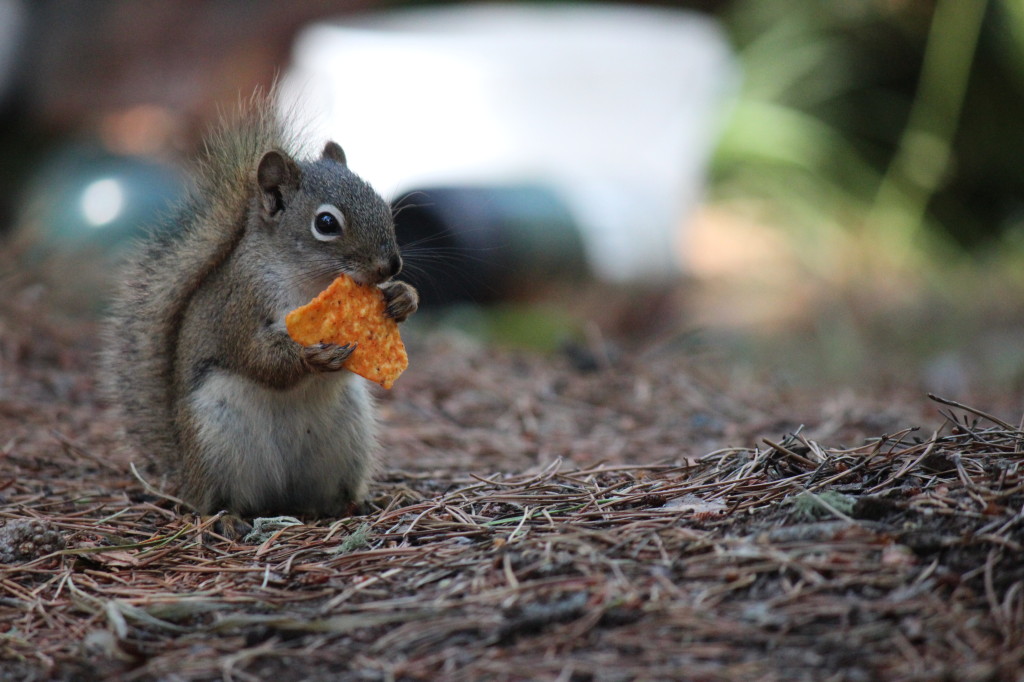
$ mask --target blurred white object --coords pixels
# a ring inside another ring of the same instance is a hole
[[[505,4],[390,12],[340,24],[316,24],[302,33],[297,41],[293,66],[282,81],[283,106],[298,106],[302,122],[317,139],[332,138],[343,144],[352,168],[390,198],[417,187],[543,183],[561,194],[581,228],[589,261],[598,275],[615,280],[653,278],[678,272],[680,227],[700,196],[705,166],[713,148],[725,99],[736,83],[737,69],[728,43],[714,21],[702,15],[672,10],[601,5],[532,6]]]

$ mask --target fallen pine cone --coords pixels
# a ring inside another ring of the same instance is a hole
[[[10,521],[0,528],[0,564],[21,563],[32,560],[59,550],[65,548],[65,541],[60,532],[45,521],[37,519]]]

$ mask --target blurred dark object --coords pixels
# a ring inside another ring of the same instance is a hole
[[[170,3],[129,0],[47,0],[28,3],[30,23],[25,49],[32,57],[24,62],[21,89],[33,116],[70,128],[94,126],[108,111],[149,103],[195,114],[205,120],[225,103],[229,104],[258,85],[268,85],[287,58],[296,32],[314,19],[373,8],[381,3],[370,0],[298,0],[286,3],[264,0]]]
[[[418,288],[424,305],[442,305],[461,302],[485,303],[508,298],[521,298],[536,288],[552,282],[572,280],[588,275],[583,241],[574,219],[561,199],[553,191],[541,186],[524,186],[431,188],[409,192],[395,202],[396,230],[405,263],[401,277]]]
[[[21,47],[24,41],[27,10],[24,2],[17,0],[0,0],[0,107],[10,95],[12,85],[16,77],[22,52]]]

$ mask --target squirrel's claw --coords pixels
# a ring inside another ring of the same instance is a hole
[[[406,282],[393,280],[380,285],[385,297],[386,306],[385,315],[394,319],[398,322],[403,322],[418,309],[419,296],[415,288]]]
[[[302,346],[302,359],[313,371],[335,371],[340,370],[357,346],[357,344],[340,345],[325,343],[309,346]]]

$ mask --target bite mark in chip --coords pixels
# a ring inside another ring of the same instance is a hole
[[[360,285],[347,276],[341,275],[313,301],[288,313],[285,320],[288,332],[292,339],[305,346],[327,343],[341,345],[358,344],[344,365],[345,368],[388,389],[408,365],[408,358],[395,321],[384,314],[385,306],[384,294],[378,287]]]

